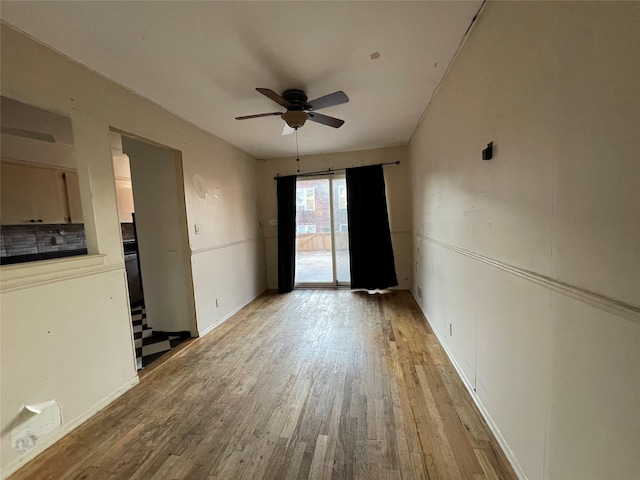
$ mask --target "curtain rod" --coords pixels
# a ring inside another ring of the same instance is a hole
[[[335,171],[341,170],[345,170],[348,168],[359,168],[357,167],[344,167],[342,168],[329,168],[325,170],[320,171],[297,174],[298,177],[311,176],[326,175],[335,174]],[[393,162],[389,162],[377,164],[367,165],[362,165],[362,167],[366,166],[383,165],[399,165],[401,161],[397,161]],[[274,178],[275,181],[279,178],[280,174],[277,174]],[[287,175],[290,176],[292,175]]]

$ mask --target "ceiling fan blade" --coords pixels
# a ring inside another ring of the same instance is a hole
[[[256,88],[257,91],[266,96],[272,100],[285,108],[289,106],[289,104],[283,97],[279,95],[275,92],[269,89],[265,88]]]
[[[243,120],[262,117],[273,116],[277,115],[278,116],[282,115],[282,112],[269,112],[271,113],[267,113],[251,115],[236,117],[236,120]]]
[[[341,127],[345,123],[344,120],[329,116],[317,113],[309,112],[308,114],[309,120],[329,126],[336,128]]]
[[[283,129],[281,135],[288,135],[294,132],[295,130],[295,129],[291,127],[285,122],[284,123]]]
[[[308,102],[311,108],[307,110],[317,110],[341,104],[349,102],[349,99],[346,94],[342,91],[338,91]]]

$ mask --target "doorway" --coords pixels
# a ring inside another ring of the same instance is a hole
[[[188,337],[197,335],[184,194],[181,152],[112,131],[112,150],[116,185],[131,309],[137,365],[141,369],[165,354]]]
[[[349,286],[350,280],[347,205],[346,183],[344,175],[335,175],[296,180],[296,238],[295,287],[330,286]]]

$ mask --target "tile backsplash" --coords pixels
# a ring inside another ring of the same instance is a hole
[[[0,257],[6,257],[74,250],[87,249],[84,224],[43,224],[41,225],[5,225],[0,227]],[[135,237],[133,223],[121,223],[122,241],[133,241]]]
[[[1,247],[0,256],[7,257],[21,255],[45,253],[60,251],[76,250],[86,248],[86,238],[83,224],[44,224],[42,225],[8,225],[0,227]]]

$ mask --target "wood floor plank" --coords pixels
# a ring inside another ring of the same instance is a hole
[[[297,442],[289,463],[287,466],[287,471],[286,480],[294,480],[298,478],[299,473],[301,469],[302,462],[306,449],[306,444],[303,442]]]
[[[436,413],[447,439],[447,443],[450,447],[460,471],[463,477],[472,477],[476,474],[482,474],[483,470],[477,459],[467,432],[460,420],[440,376],[440,371],[434,366],[423,366],[418,373],[419,378],[424,388],[428,388],[432,397]]]
[[[337,479],[405,479],[513,479],[517,478],[409,292],[399,291],[378,295],[342,290],[298,290],[286,295],[264,294],[205,337],[193,341],[140,378],[140,384],[11,476],[10,480],[36,479],[75,480],[146,480]]]

